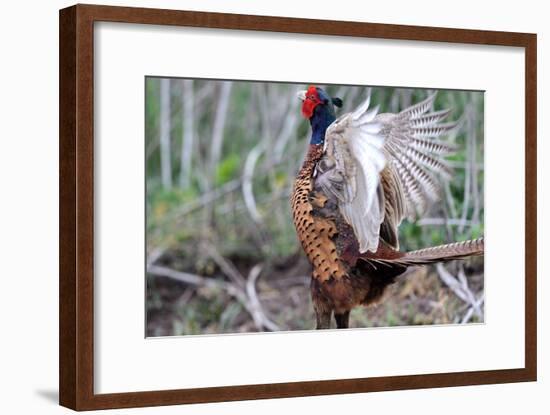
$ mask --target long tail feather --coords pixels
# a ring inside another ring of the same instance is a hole
[[[399,259],[398,261],[410,265],[417,265],[428,264],[436,262],[448,261],[466,258],[472,256],[480,256],[484,254],[484,238],[478,238],[478,239],[448,244],[409,252]]]
[[[357,262],[358,266],[370,273],[379,275],[385,278],[392,278],[401,274],[410,266],[426,265],[441,262],[463,259],[474,256],[480,256],[484,254],[484,238],[478,238],[478,239],[442,245],[405,253],[395,251],[390,255],[386,252],[381,252],[360,257],[361,261]]]

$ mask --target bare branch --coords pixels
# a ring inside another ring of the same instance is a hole
[[[255,285],[257,279],[261,273],[262,269],[262,264],[256,264],[250,271],[247,281],[246,288],[247,295],[250,301],[252,310],[253,317],[257,325],[263,326],[271,331],[279,331],[280,329],[277,325],[268,318],[267,318],[257,294]]]
[[[473,312],[481,318],[482,316],[481,306],[483,302],[483,294],[480,299],[476,299],[474,294],[471,291],[468,285],[463,269],[459,273],[458,278],[454,276],[447,270],[443,264],[439,263],[436,266],[440,278],[455,295],[471,307]],[[464,316],[463,321],[467,322],[472,316]]]
[[[244,290],[246,284],[244,278],[231,261],[223,257],[218,251],[214,245],[208,244],[207,248],[208,254],[212,259],[220,268],[222,272],[226,275],[240,288]]]
[[[476,226],[480,223],[475,221],[469,220],[458,219],[442,218],[423,218],[417,221],[418,226],[458,226],[463,228],[468,227]]]
[[[152,265],[164,254],[165,250],[161,248],[155,248],[147,257],[147,267],[151,266]]]
[[[264,149],[263,141],[254,147],[249,153],[246,159],[242,177],[242,185],[243,199],[252,219],[257,223],[261,223],[262,219],[261,215],[258,211],[253,190],[253,185],[254,169],[256,164]]]
[[[221,281],[207,278],[186,272],[179,271],[166,267],[152,264],[147,266],[147,273],[152,275],[170,278],[174,280],[188,284],[211,287],[222,288],[229,291],[228,288],[228,283]]]

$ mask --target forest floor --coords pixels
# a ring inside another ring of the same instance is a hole
[[[164,253],[156,263],[165,268],[199,276],[207,283],[191,284],[164,276],[147,274],[147,336],[164,336],[198,334],[239,333],[259,331],[257,321],[244,300],[239,300],[224,287],[231,283],[219,266],[208,261],[197,269],[196,260],[179,252]],[[442,280],[435,266],[412,268],[397,279],[396,283],[390,286],[380,302],[367,308],[359,307],[351,312],[350,327],[380,327],[460,323],[470,307],[454,293]],[[253,298],[257,298],[263,316],[275,325],[271,329],[285,331],[314,329],[315,319],[309,291],[310,267],[303,255],[297,254],[272,264],[264,265],[253,284],[255,292]],[[469,290],[474,293],[483,292],[483,259],[477,258],[463,262]],[[244,292],[251,287],[246,282],[252,274],[256,263],[242,258],[227,258],[227,262],[233,266],[236,273],[244,276]],[[467,322],[483,322],[483,313],[471,315]],[[452,273],[456,273],[458,262],[445,267]]]

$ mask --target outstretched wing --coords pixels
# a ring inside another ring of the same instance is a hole
[[[398,248],[397,228],[404,217],[415,218],[417,214],[423,213],[429,203],[437,198],[439,186],[433,174],[450,174],[450,170],[441,157],[453,149],[452,147],[436,138],[455,128],[456,123],[442,124],[438,123],[449,114],[449,110],[428,113],[436,95],[432,95],[424,101],[406,109],[398,114],[378,114],[378,108],[370,109],[370,91],[366,100],[356,111],[341,116],[328,128],[325,138],[325,155],[318,165],[315,183],[328,195],[338,200],[339,209],[345,220],[353,229],[359,244],[359,252],[376,251],[381,237],[388,245]]]
[[[383,125],[382,132],[385,138],[385,147],[390,157],[390,167],[398,177],[402,188],[402,194],[405,200],[405,208],[399,221],[405,216],[412,220],[424,213],[428,205],[439,197],[440,183],[433,175],[437,174],[445,178],[450,178],[451,170],[443,157],[455,151],[453,145],[438,139],[449,132],[457,126],[457,122],[441,123],[450,113],[450,109],[433,112],[428,112],[432,107],[436,94],[432,94],[425,100],[404,110],[397,114],[379,114],[375,120]]]

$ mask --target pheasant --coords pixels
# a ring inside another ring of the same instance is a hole
[[[350,310],[358,306],[371,304],[379,300],[387,287],[409,267],[482,255],[484,251],[484,238],[454,243],[407,252],[399,251],[398,225],[405,219],[413,220],[422,214],[430,203],[437,200],[440,184],[436,179],[437,175],[450,176],[450,170],[443,157],[452,152],[454,147],[437,138],[455,129],[456,123],[442,123],[451,110],[430,111],[436,94],[396,114],[378,112],[378,107],[370,109],[370,89],[365,101],[357,109],[336,119],[335,107],[342,107],[342,99],[330,97],[322,88],[312,86],[298,94],[302,102],[302,115],[311,122],[311,136],[308,151],[296,177],[291,197],[292,216],[297,235],[312,267],[311,292],[318,330],[329,328],[333,313],[338,328],[348,328]]]

